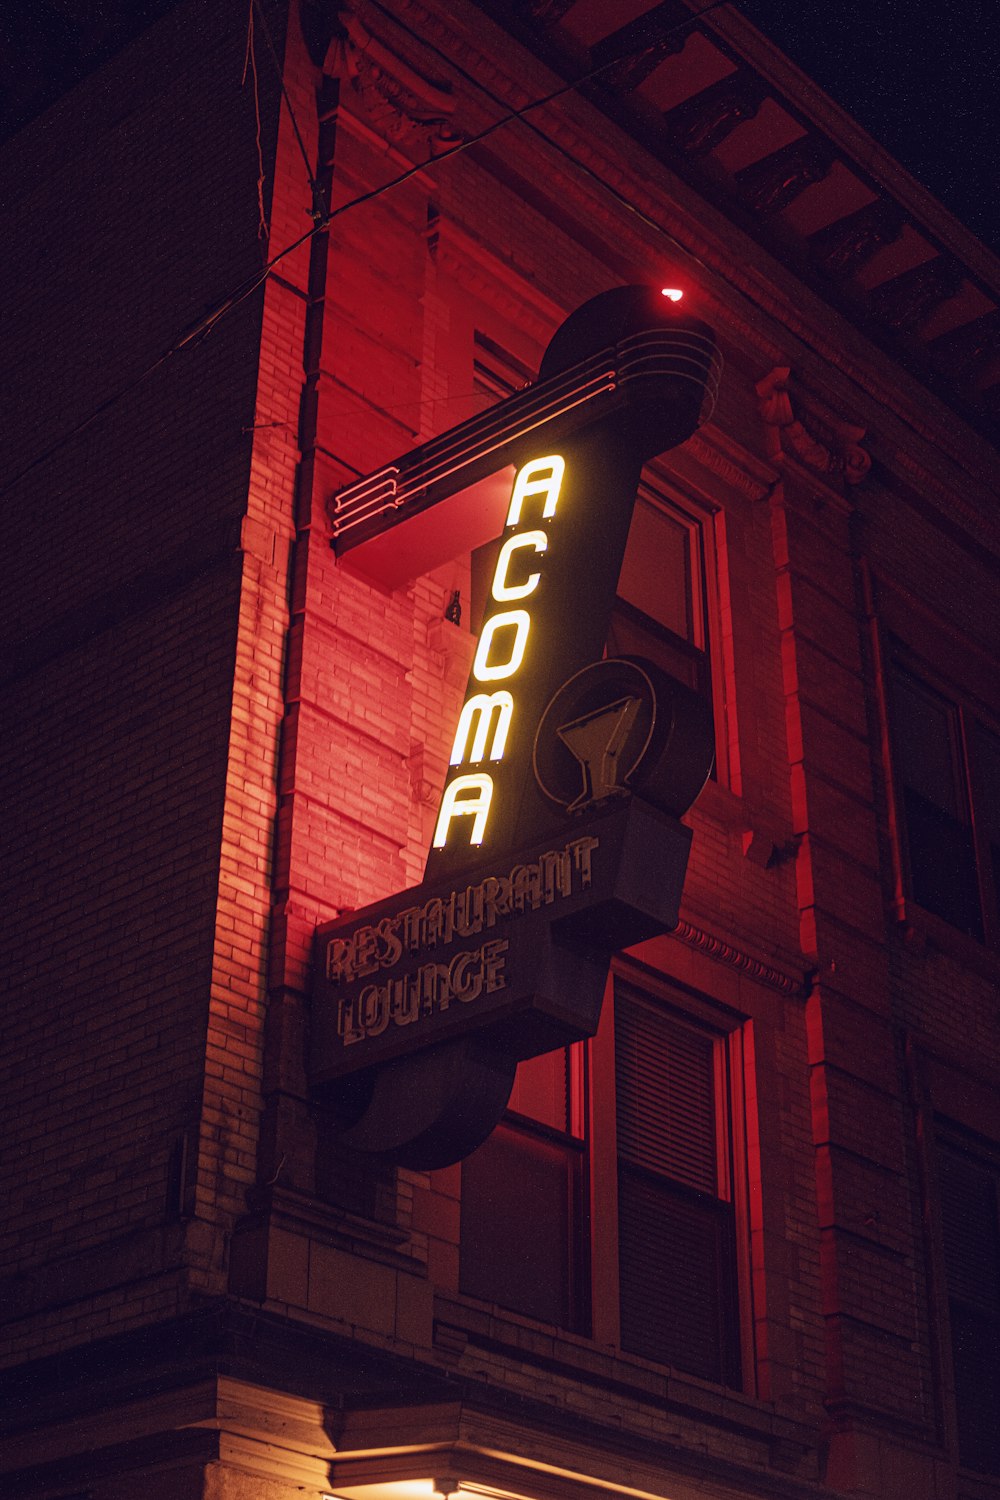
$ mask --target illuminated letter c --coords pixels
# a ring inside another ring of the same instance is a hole
[[[498,557],[491,594],[496,601],[505,602],[524,598],[534,592],[541,575],[536,572],[530,574],[523,584],[510,584],[506,578],[511,557],[515,551],[530,547],[537,553],[545,552],[548,544],[547,534],[539,529],[511,536],[503,545]]]

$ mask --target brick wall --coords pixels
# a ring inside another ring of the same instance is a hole
[[[189,328],[260,265],[254,99],[241,82],[246,35],[242,7],[181,6],[17,138],[4,154],[12,263],[37,272],[4,281],[5,358],[14,405],[0,462],[8,526],[8,563],[2,608],[8,732],[4,752],[5,1035],[8,1187],[4,1220],[4,1307],[16,1356],[164,1316],[186,1297],[186,1262],[212,1261],[212,1241],[199,1220],[198,1144],[242,570],[241,531],[250,467],[261,304],[249,299],[200,342],[163,358]],[[261,75],[262,152],[276,88]],[[212,1022],[212,1063],[235,1043]],[[86,139],[87,151],[69,155],[66,139]],[[226,982],[238,988],[246,953]]]
[[[48,294],[4,309],[19,407],[0,465],[14,546],[2,612],[13,733],[5,760],[10,993],[11,1209],[1,1232],[15,1360],[165,1318],[198,1298],[218,1299],[392,1357],[488,1397],[746,1468],[869,1494],[948,1489],[934,1290],[928,1255],[928,1165],[934,1110],[982,1132],[996,1066],[992,962],[897,927],[889,786],[878,717],[879,588],[927,602],[982,656],[992,593],[985,543],[969,544],[976,499],[941,521],[963,478],[915,426],[911,452],[897,420],[752,297],[775,267],[737,234],[696,239],[721,274],[686,263],[728,361],[713,422],[668,459],[663,483],[705,515],[716,574],[710,588],[720,772],[688,817],[695,836],[680,928],[620,961],[741,1038],[744,1391],[725,1393],[615,1350],[615,1309],[594,1318],[603,1338],[587,1341],[458,1294],[459,1169],[399,1173],[350,1156],[305,1086],[312,934],[317,923],[419,882],[474,638],[442,617],[456,588],[469,604],[469,557],[443,546],[436,567],[391,592],[330,550],[327,500],[337,489],[481,407],[471,364],[477,330],[531,369],[565,313],[615,282],[656,280],[680,251],[604,193],[593,174],[688,235],[692,196],[610,126],[596,134],[580,100],[559,117],[557,151],[519,128],[447,163],[429,159],[429,126],[364,68],[323,84],[292,19],[284,79],[308,162],[328,169],[337,215],[214,331],[145,374],[183,331],[260,266],[255,105],[244,71],[247,11],[229,5],[181,7],[17,141],[9,154],[16,258],[42,266]],[[762,413],[756,384],[787,363],[800,409],[867,422],[877,468],[859,489],[783,445]],[[258,30],[261,137],[273,251],[312,225],[307,167]],[[496,51],[497,33],[471,6],[421,18],[428,36],[515,105],[551,82],[536,59]],[[455,120],[469,133],[491,117],[482,96],[455,72]],[[79,117],[95,140],[82,169],[59,146]],[[403,51],[433,81],[447,65],[411,40]],[[913,647],[934,634],[924,606]],[[383,193],[417,159],[425,168]]]

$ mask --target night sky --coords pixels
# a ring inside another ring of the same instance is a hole
[[[961,220],[1000,254],[1000,210],[996,180],[1000,134],[1000,0],[942,0],[934,7],[919,0],[735,0],[741,10],[940,199]],[[171,0],[7,0],[0,8],[0,136],[8,133],[171,4]]]
[[[737,7],[913,174],[957,217],[1000,254],[1000,212],[998,182],[1000,163],[1000,0],[943,0],[933,7],[913,0],[740,0]]]

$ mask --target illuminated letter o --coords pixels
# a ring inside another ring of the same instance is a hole
[[[523,584],[510,584],[506,579],[511,557],[515,551],[531,547],[537,554],[547,550],[548,538],[544,531],[534,530],[515,535],[504,542],[498,557],[492,588],[492,597],[499,602],[508,602],[524,598],[533,593],[540,579],[539,572],[530,573]]]
[[[526,610],[511,610],[494,615],[483,626],[473,666],[473,676],[480,682],[503,679],[512,676],[521,665],[525,652],[530,624],[530,617]],[[496,634],[504,628],[514,628],[514,638],[506,661],[490,663],[489,658]]]

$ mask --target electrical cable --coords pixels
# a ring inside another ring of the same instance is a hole
[[[311,165],[292,102],[285,84],[282,68],[265,14],[259,0],[251,0],[252,10],[256,12],[264,31],[265,37],[275,68],[280,88],[287,108],[298,147],[304,163],[307,178],[313,198],[314,213],[321,214],[326,206],[323,200],[322,189],[312,173]]]
[[[279,251],[257,272],[243,281],[213,309],[202,317],[127,385],[107,397],[99,406],[19,471],[0,490],[2,497],[117,403],[136,390],[176,354],[207,336],[224,316],[247,299],[265,282],[276,266],[344,214],[378,198],[416,176],[476,146],[509,123],[525,119],[526,115],[572,92],[643,49],[639,49],[611,59],[516,110],[509,110],[489,125],[424,162],[413,165],[378,187],[366,191],[335,208],[328,208],[303,234]],[[710,4],[671,27],[663,34],[697,22],[703,15],[733,0],[711,0]],[[596,172],[584,166],[542,132],[536,132],[611,192],[616,193]],[[664,234],[683,249],[670,233],[621,196],[620,200],[659,233]],[[471,81],[494,102],[501,103],[477,80]]]
[[[252,0],[248,20],[247,40],[241,86],[245,88],[248,74],[252,74],[253,95],[255,119],[255,139],[258,167],[257,188],[258,210],[258,240],[268,239],[268,228],[264,202],[264,184],[265,178],[263,162],[259,88],[259,80],[257,71],[254,26],[254,9]]]

